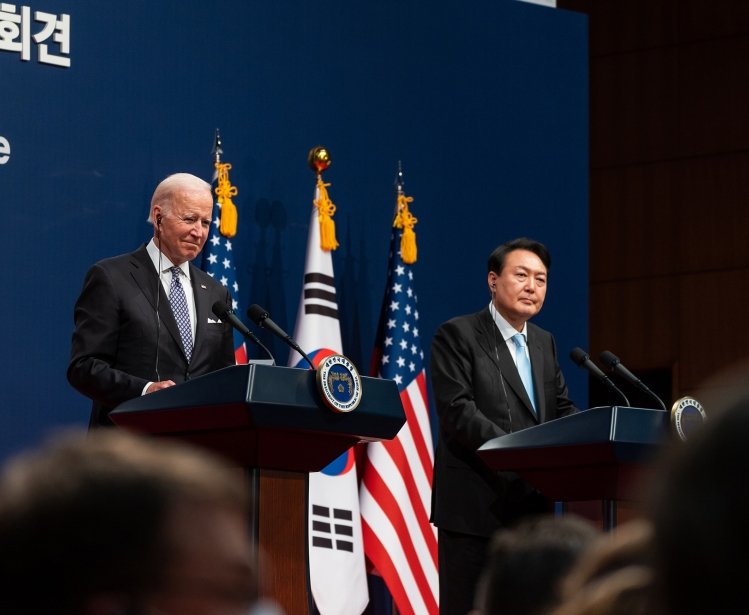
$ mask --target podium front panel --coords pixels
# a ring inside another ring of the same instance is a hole
[[[631,491],[636,484],[642,469],[660,449],[668,435],[669,414],[660,410],[615,406],[594,408],[491,440],[478,449],[478,454],[493,470],[514,472],[552,499],[558,501],[578,501],[600,499],[630,499],[636,496]]]
[[[116,425],[164,437],[173,437],[213,450],[246,467],[306,472],[319,470],[355,444],[362,441],[377,441],[394,438],[405,422],[405,415],[395,381],[362,377],[362,400],[357,409],[349,413],[335,413],[322,403],[317,391],[314,370],[250,364],[231,366],[172,387],[127,401],[111,412],[110,417]]]

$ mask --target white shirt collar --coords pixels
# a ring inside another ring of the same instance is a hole
[[[156,246],[153,237],[146,246],[147,251],[157,273],[159,272],[159,261],[161,261],[161,273],[168,273],[171,268],[175,266],[167,256]],[[178,266],[183,273],[190,281],[190,275],[189,262],[185,262]]]
[[[489,311],[505,342],[509,340],[519,332],[510,324],[504,318],[495,308],[492,302],[489,303]],[[524,324],[521,332],[525,338],[527,344],[527,322]]]

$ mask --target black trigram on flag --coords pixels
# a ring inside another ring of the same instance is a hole
[[[353,540],[353,515],[352,510],[333,508],[331,517],[331,508],[317,505],[312,505],[312,547],[318,547],[353,552],[354,547]]]
[[[320,273],[307,273],[304,277],[304,306],[305,314],[316,314],[336,319],[338,319],[338,309],[334,277]]]

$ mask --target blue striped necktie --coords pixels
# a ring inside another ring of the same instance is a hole
[[[536,404],[533,384],[533,380],[530,361],[526,348],[526,344],[525,337],[520,332],[511,337],[516,346],[516,362],[519,374],[532,404],[534,411],[536,411]]]
[[[172,267],[170,270],[172,274],[172,279],[169,292],[169,299],[171,306],[178,328],[188,362],[190,361],[193,345],[192,334],[192,330],[186,298],[184,290],[180,280],[181,270],[179,267]]]

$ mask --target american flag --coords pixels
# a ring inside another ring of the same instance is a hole
[[[236,313],[240,313],[240,308],[238,300],[239,292],[236,269],[234,263],[232,238],[224,236],[220,230],[221,206],[218,201],[214,201],[212,217],[212,222],[204,249],[201,269],[229,289],[232,299],[232,310]],[[234,337],[235,359],[238,364],[246,364],[248,360],[245,342],[242,336],[238,331],[234,330]],[[213,183],[215,187],[217,175],[214,175]]]
[[[386,584],[401,615],[438,613],[437,537],[435,528],[429,522],[434,457],[426,388],[424,361],[419,329],[419,313],[412,266],[404,263],[400,251],[402,229],[394,228],[392,233],[387,286],[382,307],[372,367],[373,374],[397,382],[407,421],[394,440],[369,444],[360,487],[360,504],[365,555]]]

